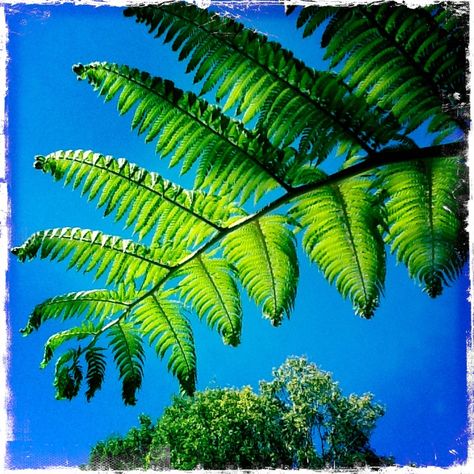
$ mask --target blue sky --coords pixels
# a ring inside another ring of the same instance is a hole
[[[394,455],[398,463],[447,465],[466,458],[467,422],[465,343],[469,326],[468,284],[467,271],[439,299],[431,300],[409,279],[405,267],[397,265],[389,256],[385,295],[373,320],[366,321],[354,316],[350,306],[307,260],[299,251],[301,275],[296,304],[291,320],[274,329],[245,297],[242,343],[237,349],[224,346],[218,335],[194,318],[195,339],[197,346],[199,387],[257,385],[259,380],[270,378],[272,368],[281,364],[288,355],[304,355],[332,374],[346,394],[370,391],[388,410],[374,433],[373,446],[379,454]],[[192,81],[173,52],[146,33],[146,29],[123,17],[120,9],[64,6],[9,6],[8,134],[9,140],[8,159],[12,208],[12,245],[18,245],[37,230],[63,226],[78,226],[122,234],[121,226],[110,222],[77,194],[32,168],[33,156],[63,149],[91,149],[135,162],[175,180],[177,174],[166,169],[166,163],[154,155],[153,145],[147,146],[130,129],[129,119],[117,116],[114,104],[103,104],[89,86],[76,80],[71,68],[74,63],[101,60],[127,64],[173,80],[180,88],[192,88]],[[95,287],[89,278],[65,270],[65,265],[41,261],[20,264],[11,259],[9,270],[9,320],[11,335],[9,378],[12,393],[11,412],[15,440],[9,443],[10,467],[22,468],[85,463],[91,445],[113,433],[125,433],[144,411],[156,419],[178,389],[175,381],[166,371],[166,365],[150,353],[146,364],[145,380],[135,407],[123,407],[115,369],[109,364],[104,389],[88,404],[82,394],[71,402],[54,400],[53,367],[39,370],[45,339],[63,326],[51,323],[26,339],[18,335],[33,307],[50,296]],[[301,40],[294,26],[295,16],[287,18],[279,8],[237,12],[245,23],[267,33],[314,67],[321,67],[321,54],[314,39]],[[189,187],[190,177],[181,182]]]

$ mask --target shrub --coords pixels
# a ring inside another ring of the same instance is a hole
[[[133,428],[123,437],[118,435],[109,437],[107,440],[99,442],[92,448],[89,459],[89,464],[84,468],[96,470],[107,469],[122,470],[139,469],[145,467],[145,460],[149,451],[155,429],[152,423],[151,418],[145,415],[140,415],[139,420],[140,424],[140,428]]]
[[[172,405],[167,408],[157,424],[151,450],[169,445],[171,456],[171,464],[173,468],[184,469],[192,469],[199,466],[205,469],[246,468],[257,468],[291,466],[291,455],[286,443],[283,420],[281,414],[281,406],[276,401],[255,394],[249,386],[240,390],[234,389],[216,389],[197,392],[193,398],[184,396],[174,398]],[[153,465],[153,457],[149,456],[149,465]]]
[[[378,456],[370,446],[369,440],[377,421],[386,412],[382,406],[374,401],[372,393],[344,396],[329,372],[323,371],[303,357],[289,357],[282,366],[273,371],[273,381],[260,383],[260,394],[255,394],[249,386],[239,389],[209,389],[195,393],[194,397],[183,395],[175,397],[154,428],[149,417],[141,416],[139,429],[133,428],[124,438],[114,437],[99,443],[92,449],[89,468],[134,469],[138,468],[213,469],[242,468],[251,469],[287,467],[310,468],[393,464],[393,459]]]
[[[293,464],[301,468],[316,468],[326,466],[336,466],[347,467],[364,464],[372,465],[393,464],[393,459],[377,456],[369,445],[370,436],[376,425],[377,420],[386,413],[384,407],[374,402],[372,394],[367,393],[360,396],[353,394],[346,397],[342,393],[337,383],[332,378],[331,374],[323,371],[303,357],[289,357],[282,366],[273,371],[273,380],[269,382],[260,382],[260,389],[263,396],[280,403],[282,416],[286,429],[287,442],[293,455]]]

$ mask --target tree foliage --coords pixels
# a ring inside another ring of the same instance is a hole
[[[146,458],[152,442],[155,430],[151,418],[145,415],[140,415],[139,419],[140,427],[130,429],[125,436],[116,435],[99,442],[92,447],[89,457],[89,461],[88,465],[82,467],[86,469],[97,470],[121,470],[142,469],[146,467]]]
[[[286,445],[281,416],[278,403],[255,394],[249,386],[240,390],[232,389],[213,389],[195,393],[194,397],[175,397],[171,406],[167,407],[157,423],[149,458],[149,463],[154,464],[153,453],[167,446],[170,451],[172,467],[178,469],[193,469],[199,466],[205,469],[250,468],[263,468],[271,466],[291,465],[290,447]]]
[[[304,64],[281,45],[227,17],[183,3],[125,9],[125,15],[147,26],[152,34],[168,43],[201,87],[201,94],[179,90],[171,81],[128,66],[102,62],[73,66],[74,73],[108,101],[115,101],[119,113],[130,117],[132,129],[154,145],[157,155],[196,177],[191,191],[125,160],[90,151],[58,151],[35,158],[35,168],[75,189],[109,216],[133,230],[134,241],[88,229],[66,228],[39,231],[12,252],[22,261],[39,258],[68,262],[68,266],[102,280],[107,288],[90,292],[77,292],[49,299],[34,308],[23,333],[29,334],[48,319],[79,319],[78,326],[53,336],[46,344],[44,366],[65,340],[82,342],[58,356],[55,381],[58,398],[73,398],[86,379],[88,399],[101,387],[105,371],[104,345],[110,345],[122,382],[124,403],[133,404],[143,379],[144,339],[150,343],[160,357],[168,356],[168,369],[177,377],[184,393],[195,391],[196,359],[188,309],[217,330],[226,344],[238,345],[242,323],[240,288],[244,289],[274,326],[290,315],[295,300],[298,276],[295,235],[301,231],[304,251],[361,317],[372,318],[384,288],[386,245],[428,295],[435,297],[458,276],[466,260],[465,205],[466,196],[465,137],[468,128],[464,38],[466,20],[447,5],[412,9],[387,2],[350,8],[308,7],[300,10],[296,23],[306,37],[319,30],[329,69],[320,72]],[[424,147],[414,140],[412,131],[430,131],[432,143]],[[339,157],[344,162],[339,170],[329,173],[324,166]]]
[[[353,394],[347,397],[343,395],[330,373],[322,371],[313,363],[309,363],[305,357],[290,357],[277,369],[273,371],[273,380],[269,382],[260,382],[260,389],[263,395],[280,403],[282,407],[282,416],[286,429],[287,444],[292,447],[293,463],[301,468],[318,468],[326,466],[353,466],[359,464],[379,464],[390,463],[390,459],[377,456],[370,447],[369,440],[377,421],[385,412],[384,408],[373,400],[373,395],[369,393],[360,396]]]
[[[370,447],[369,439],[377,421],[384,413],[383,407],[373,401],[372,394],[344,396],[331,375],[301,357],[291,357],[280,367],[273,372],[273,381],[260,383],[260,394],[255,394],[249,386],[239,389],[209,389],[195,393],[194,397],[176,396],[153,427],[149,421],[138,430],[134,428],[124,437],[113,437],[94,446],[90,454],[89,468],[115,468],[120,465],[122,469],[155,468],[163,464],[163,455],[169,452],[169,468],[190,470],[198,467],[206,469],[319,468],[327,466],[348,467],[359,465],[379,465],[393,463],[392,459],[376,455]]]

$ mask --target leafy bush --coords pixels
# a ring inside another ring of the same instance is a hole
[[[93,447],[90,454],[89,463],[85,468],[96,470],[106,469],[125,470],[144,468],[146,457],[149,451],[155,429],[152,423],[151,418],[145,415],[139,416],[140,428],[133,428],[123,437],[116,435],[98,443]]]
[[[193,469],[197,467],[208,469],[242,468],[248,469],[288,467],[313,468],[332,466],[378,465],[393,463],[390,458],[380,457],[370,448],[369,439],[377,421],[384,413],[383,407],[373,401],[373,394],[343,396],[338,386],[329,373],[322,371],[304,358],[291,357],[278,369],[273,372],[274,380],[260,383],[261,394],[255,394],[249,386],[242,389],[209,389],[191,396],[176,396],[153,428],[147,417],[140,430],[132,429],[124,439],[115,437],[97,444],[91,452],[90,467],[133,468],[141,467],[156,468],[163,464],[163,454],[169,451],[171,467],[178,469]]]
[[[326,466],[353,466],[359,464],[379,465],[392,463],[390,459],[377,456],[370,447],[369,439],[378,419],[386,413],[383,406],[374,402],[372,394],[367,393],[360,396],[352,394],[346,398],[329,372],[321,371],[315,364],[309,363],[305,357],[289,357],[281,367],[273,371],[273,380],[269,382],[260,382],[261,394],[280,403],[282,416],[286,429],[287,442],[292,451],[294,464],[301,468],[314,468]]]
[[[152,447],[170,446],[172,467],[180,469],[192,469],[199,466],[205,469],[246,468],[259,468],[285,466],[291,465],[290,451],[285,442],[283,421],[281,415],[281,407],[274,401],[256,394],[248,386],[240,390],[232,389],[216,389],[197,392],[193,398],[183,396],[174,398],[172,405],[165,410],[157,425]],[[154,464],[151,456],[150,463]]]

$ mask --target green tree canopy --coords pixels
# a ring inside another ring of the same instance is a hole
[[[279,404],[274,401],[257,395],[248,386],[240,390],[232,389],[215,389],[198,392],[192,397],[176,397],[170,407],[166,408],[163,415],[158,421],[150,453],[150,463],[153,464],[154,449],[160,452],[162,447],[169,447],[172,467],[179,469],[193,469],[199,466],[205,469],[256,468],[291,466],[290,448],[286,443]]]
[[[97,443],[91,450],[89,458],[89,464],[83,467],[87,469],[98,470],[120,470],[141,469],[146,467],[146,460],[153,438],[155,430],[151,418],[145,415],[140,415],[139,420],[140,424],[139,428],[133,428],[123,437],[118,435],[112,436],[105,440]]]
[[[376,310],[384,287],[387,247],[407,267],[409,275],[433,298],[459,275],[468,254],[465,223],[467,187],[464,151],[468,126],[464,39],[466,22],[451,6],[439,5],[413,9],[387,2],[350,8],[309,7],[301,10],[296,21],[306,37],[320,28],[329,69],[321,72],[306,65],[281,45],[227,17],[182,2],[124,10],[126,15],[145,25],[174,50],[202,89],[199,95],[178,89],[171,81],[125,65],[101,62],[73,66],[74,73],[107,101],[114,101],[120,114],[130,116],[132,129],[154,145],[157,154],[184,173],[195,173],[194,189],[188,190],[130,162],[91,151],[58,151],[36,158],[34,167],[82,193],[108,216],[134,230],[134,241],[88,229],[62,228],[39,231],[12,251],[22,262],[38,257],[62,262],[103,282],[104,289],[56,296],[35,307],[23,331],[26,336],[50,319],[75,320],[77,325],[52,336],[46,344],[42,367],[47,365],[66,341],[72,347],[57,358],[55,384],[58,398],[72,399],[85,381],[90,399],[104,380],[107,350],[109,346],[123,385],[122,394],[125,404],[134,404],[143,379],[144,343],[149,343],[179,381],[182,391],[191,395],[196,388],[196,357],[189,310],[217,330],[226,344],[238,345],[242,324],[241,289],[245,290],[274,326],[292,313],[299,276],[296,248],[299,232],[304,251],[360,316],[370,319]],[[433,143],[422,147],[413,140],[412,132],[427,127]],[[338,171],[328,173],[325,164],[339,158],[344,162]]]
[[[369,439],[377,421],[384,413],[384,408],[373,400],[373,394],[344,396],[331,375],[301,357],[291,357],[280,367],[273,371],[273,381],[260,383],[260,394],[255,394],[249,386],[239,389],[210,389],[196,392],[194,396],[175,396],[153,428],[149,417],[140,417],[141,429],[132,428],[125,437],[112,437],[95,445],[90,454],[89,468],[118,468],[127,469],[163,467],[163,456],[169,455],[169,468],[190,470],[198,467],[206,469],[312,468],[319,468],[327,466],[348,467],[359,465],[379,465],[393,463],[391,458],[377,456],[370,447]]]
[[[373,400],[373,395],[369,393],[359,396],[352,394],[346,398],[329,372],[322,371],[313,363],[309,363],[305,357],[290,357],[277,369],[273,371],[273,380],[269,382],[260,382],[261,394],[281,403],[284,422],[289,445],[293,447],[294,463],[301,468],[313,468],[326,466],[352,466],[356,464],[375,464],[389,462],[388,458],[379,458],[370,448],[369,439],[378,419],[385,414],[385,409]]]

